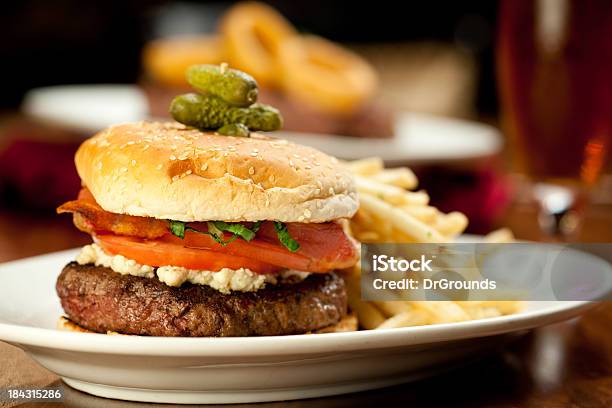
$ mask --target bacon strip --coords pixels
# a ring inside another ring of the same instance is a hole
[[[167,221],[146,217],[142,217],[111,213],[104,210],[93,199],[88,191],[80,194],[78,200],[70,201],[60,206],[57,210],[58,213],[73,213],[73,222],[78,229],[84,232],[91,234],[95,232],[111,232],[117,235],[131,236],[149,239],[153,239],[161,237],[169,233],[169,225]]]

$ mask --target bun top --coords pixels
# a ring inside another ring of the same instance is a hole
[[[100,132],[83,143],[77,151],[75,159],[77,170],[83,182],[103,209],[109,212],[189,222],[214,220],[231,221],[275,220],[285,222],[323,222],[354,215],[359,205],[352,176],[336,159],[309,147],[255,133],[249,138],[222,136],[189,128],[177,122],[141,122],[114,126]]]

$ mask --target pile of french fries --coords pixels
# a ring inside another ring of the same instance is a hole
[[[417,176],[406,167],[385,169],[381,158],[369,158],[344,163],[355,176],[360,202],[360,208],[349,224],[350,233],[359,241],[365,243],[446,243],[451,242],[466,229],[468,222],[467,216],[459,212],[443,213],[429,204],[429,197],[425,191],[414,191],[418,185]],[[346,278],[350,308],[358,316],[360,328],[369,329],[381,329],[455,322],[492,317],[515,313],[523,309],[523,303],[515,301],[382,301],[378,302],[360,301],[360,265],[356,265]],[[494,243],[511,242],[515,239],[509,230],[502,229],[485,236],[484,241]]]

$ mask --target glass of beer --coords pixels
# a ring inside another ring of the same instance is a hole
[[[534,181],[534,196],[540,205],[540,225],[548,237],[570,240],[580,224],[581,214],[589,190],[597,181],[602,170],[611,141],[612,127],[612,0],[502,0],[500,4],[498,29],[497,56],[498,83],[502,110],[502,125],[513,147],[518,167]]]

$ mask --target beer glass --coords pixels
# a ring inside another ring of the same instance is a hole
[[[497,69],[502,115],[502,125],[515,151],[517,166],[534,182],[532,191],[540,206],[540,225],[548,237],[571,240],[580,223],[581,213],[590,188],[595,184],[602,170],[610,142],[612,119],[612,0],[501,0],[499,13],[497,49]]]

